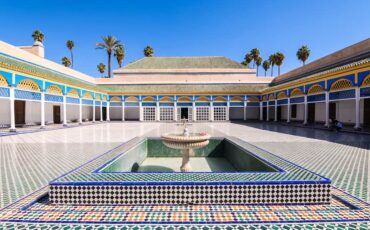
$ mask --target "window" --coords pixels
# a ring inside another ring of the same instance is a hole
[[[156,108],[154,107],[144,107],[143,110],[143,120],[146,121],[155,121],[155,116]]]
[[[227,107],[214,107],[214,120],[217,121],[225,121],[226,119],[226,115]]]
[[[208,121],[209,119],[209,107],[196,107],[196,120],[199,121]]]
[[[171,107],[160,107],[160,120],[163,121],[172,121],[173,119],[174,114],[173,113],[173,108]]]
[[[297,106],[298,105],[294,104],[292,105],[291,106],[291,118],[296,118],[297,116]]]

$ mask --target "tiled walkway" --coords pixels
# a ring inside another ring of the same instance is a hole
[[[74,168],[92,158],[107,151],[113,147],[134,137],[140,135],[157,136],[161,133],[182,128],[170,123],[165,124],[155,123],[121,123],[107,123],[73,128],[0,137],[0,190],[1,194],[0,207],[7,205],[27,194],[46,185],[52,179]],[[292,127],[262,123],[237,124],[227,123],[203,123],[190,126],[191,130],[205,131],[215,136],[224,134],[238,137],[316,172],[333,180],[334,185],[368,202],[370,201],[370,136],[354,134],[332,132]]]

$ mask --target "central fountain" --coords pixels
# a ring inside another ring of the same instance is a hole
[[[187,119],[182,120],[182,124],[184,128],[182,133],[167,133],[162,135],[162,139],[164,144],[168,147],[174,149],[180,149],[182,152],[182,164],[180,168],[181,172],[191,172],[190,157],[194,155],[194,149],[202,148],[208,145],[210,137],[207,133],[190,133],[188,128]]]

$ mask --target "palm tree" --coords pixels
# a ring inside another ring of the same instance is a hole
[[[311,51],[310,50],[308,47],[309,46],[304,45],[303,46],[299,48],[296,54],[298,59],[298,60],[302,61],[304,67],[305,64],[306,59],[307,60],[309,56]]]
[[[62,64],[66,67],[70,67],[72,63],[71,64],[71,60],[67,57],[63,57],[62,60]]]
[[[74,60],[73,59],[73,54],[72,50],[74,47],[74,42],[72,40],[68,40],[66,43],[67,48],[70,50],[71,56],[71,62],[72,62],[71,66],[73,67]]]
[[[101,63],[100,62],[97,66],[98,70],[102,75],[102,78],[105,71],[106,67],[105,64]]]
[[[262,63],[262,61],[263,61],[261,57],[259,56],[256,60],[257,74],[258,77],[258,71],[259,67]]]
[[[111,56],[114,51],[120,46],[121,46],[120,41],[115,38],[114,36],[109,35],[107,36],[103,36],[102,38],[103,42],[100,42],[96,43],[96,48],[99,49],[104,49],[107,51],[108,57],[108,76],[110,79],[111,75]]]
[[[146,46],[144,49],[144,56],[147,57],[153,57],[154,53],[154,49],[150,46]]]
[[[265,77],[267,73],[267,71],[270,67],[270,62],[267,60],[265,60],[262,65],[262,66],[265,71]]]
[[[32,36],[35,42],[37,41],[43,43],[44,39],[44,35],[41,31],[37,30],[35,30],[32,34]]]
[[[278,67],[278,75],[280,75],[280,66],[282,65],[285,58],[284,54],[280,52],[276,52],[275,55],[275,63]]]
[[[115,51],[114,55],[116,58],[120,69],[122,66],[122,65],[125,55],[124,47],[123,45],[118,47],[117,48]]]
[[[245,56],[245,57],[244,61],[247,67],[249,68],[249,66],[250,62],[253,60],[253,57],[251,53],[247,53]]]
[[[276,59],[275,54],[271,54],[269,57],[269,62],[271,66],[271,76],[273,76],[273,69],[276,62]]]
[[[254,62],[253,64],[253,68],[255,68],[255,64],[256,64],[258,57],[259,59],[260,53],[260,52],[258,48],[255,48],[251,50],[250,53],[252,55]]]

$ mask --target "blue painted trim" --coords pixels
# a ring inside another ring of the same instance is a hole
[[[16,74],[15,77],[15,84],[13,85],[17,86],[18,85],[20,81],[25,80],[30,80],[35,82],[39,87],[42,92],[44,90],[43,85],[43,81],[36,79],[28,77],[22,75]]]
[[[328,80],[327,83],[327,90],[329,90],[333,84],[334,83],[338,80],[345,79],[350,80],[352,82],[353,86],[354,86],[358,85],[355,82],[355,74],[351,74],[349,75],[343,76]]]
[[[360,86],[362,85],[365,78],[366,77],[370,74],[370,70],[362,72],[360,72],[358,74],[358,85]]]
[[[5,78],[7,82],[9,87],[13,85],[12,82],[12,73],[3,71],[0,71],[0,75],[3,75]]]

